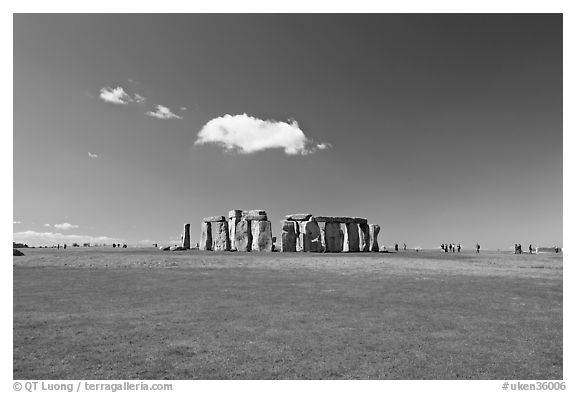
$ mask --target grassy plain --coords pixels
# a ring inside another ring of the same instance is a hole
[[[359,254],[265,254],[215,253],[195,251],[163,252],[151,249],[99,249],[24,249],[25,257],[13,257],[13,350],[13,378],[18,379],[540,379],[561,379],[563,375],[562,304],[562,254],[534,255],[484,252],[480,253],[443,254],[437,251]]]

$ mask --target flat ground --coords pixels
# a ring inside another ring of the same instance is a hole
[[[194,251],[164,252],[151,249],[24,249],[25,257],[14,257],[13,379],[541,379],[561,379],[563,374],[562,307],[562,254],[516,255],[507,253],[445,254],[438,251],[361,254],[265,254],[215,253]]]

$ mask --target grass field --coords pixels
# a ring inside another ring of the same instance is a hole
[[[443,254],[438,251],[385,254],[252,254],[198,252],[163,252],[151,249],[67,249],[24,249],[25,257],[14,257],[13,375],[14,379],[540,379],[561,379],[563,375],[562,306],[562,254],[539,255],[492,253]]]

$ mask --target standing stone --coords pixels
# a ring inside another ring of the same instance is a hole
[[[241,218],[235,217],[229,217],[228,221],[228,225],[230,244],[230,250],[232,251],[236,251],[235,240],[236,227]]]
[[[322,252],[321,233],[319,225],[316,221],[307,221],[302,223],[303,241],[303,252]]]
[[[228,218],[241,218],[242,216],[242,210],[232,210],[228,212]]]
[[[190,249],[190,224],[185,224],[184,226],[184,230],[182,248],[186,250],[189,249]]]
[[[299,252],[303,252],[304,250],[304,231],[302,226],[302,222],[296,222],[296,251]]]
[[[251,224],[249,220],[242,219],[236,224],[235,236],[234,241],[236,250],[240,252],[246,252],[251,250],[252,241]]]
[[[322,252],[326,252],[326,240],[325,231],[325,227],[324,225],[322,226],[319,225],[320,229],[320,240],[321,242]]]
[[[370,250],[370,231],[369,226],[368,224],[364,224],[360,223],[362,224],[358,224],[359,230],[359,248],[360,252],[369,252]]]
[[[297,235],[298,231],[297,232],[298,222],[285,220],[281,222],[282,226],[281,245],[281,252],[296,252]]]
[[[379,250],[378,240],[377,238],[380,230],[380,226],[376,224],[370,224],[369,226],[370,240],[370,251],[374,252],[378,252]]]
[[[212,250],[212,242],[211,223],[209,222],[204,222],[202,223],[201,232],[201,236],[199,248],[201,250],[205,250],[207,251]]]
[[[252,243],[252,251],[262,251],[271,252],[273,243],[272,240],[271,221],[251,221]]]
[[[344,233],[343,252],[359,252],[360,250],[359,239],[358,224],[354,223],[348,223],[344,225]]]
[[[328,221],[330,222],[326,222],[325,229],[325,236],[326,252],[342,252],[342,242],[340,224],[336,222]]]
[[[217,222],[213,223],[215,236],[213,240],[213,251],[229,251],[230,247],[229,243],[229,237],[228,224],[225,220],[224,222]]]

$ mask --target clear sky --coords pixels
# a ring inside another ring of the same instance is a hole
[[[124,242],[131,244],[178,242],[183,223],[192,223],[192,240],[199,238],[201,218],[235,209],[266,209],[275,235],[279,235],[279,221],[288,213],[361,216],[381,225],[380,244],[407,243],[409,247],[437,247],[443,241],[505,249],[514,244],[562,245],[562,14],[299,15],[68,15],[16,15],[14,19],[14,240],[34,245],[79,241]]]

